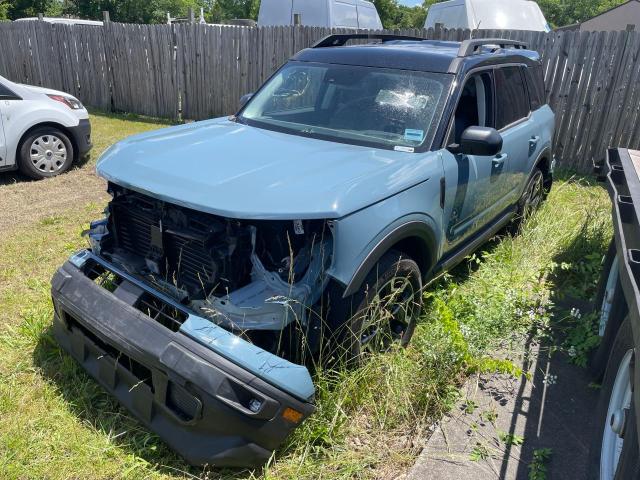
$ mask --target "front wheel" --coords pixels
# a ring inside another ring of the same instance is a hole
[[[40,179],[58,175],[66,171],[71,167],[74,157],[73,145],[67,136],[57,128],[46,126],[33,129],[23,140],[18,151],[19,155],[18,162],[19,168],[22,173],[34,179]]]
[[[370,354],[388,350],[394,343],[403,346],[408,344],[414,332],[417,320],[422,308],[422,279],[419,267],[414,260],[397,251],[390,251],[385,254],[368,275],[360,291],[348,299],[341,299],[342,307],[338,309],[338,315],[343,316],[339,321],[340,325],[335,329],[338,346],[337,352],[338,360],[343,360],[348,364],[358,363]]]

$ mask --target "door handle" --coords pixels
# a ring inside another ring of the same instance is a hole
[[[508,154],[504,153],[503,153],[496,156],[492,159],[492,164],[494,168],[498,168],[502,166],[507,158],[508,158]]]
[[[540,139],[540,136],[532,136],[529,141],[531,147],[532,147],[536,146]]]

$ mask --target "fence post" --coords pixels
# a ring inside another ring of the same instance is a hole
[[[39,21],[43,21],[44,16],[43,13],[38,13],[38,15],[37,16]]]
[[[194,10],[192,7],[189,7],[188,12],[188,22],[191,24],[195,23],[195,19]]]
[[[443,39],[442,38],[442,33],[444,24],[442,23],[437,23],[435,24],[434,33],[434,39],[439,40]]]
[[[103,19],[103,23],[106,24],[110,22],[110,18],[109,11],[103,11],[102,13]]]

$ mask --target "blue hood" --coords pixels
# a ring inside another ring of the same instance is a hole
[[[246,126],[222,118],[162,129],[131,137],[114,145],[104,153],[97,165],[97,173],[109,181],[165,201],[221,216],[246,219],[290,219],[339,218],[390,196],[427,179],[422,175],[434,159],[434,154],[416,154],[323,141]]]

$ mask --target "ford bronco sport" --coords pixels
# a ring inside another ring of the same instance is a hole
[[[58,270],[52,281],[55,338],[119,401],[190,463],[238,466],[264,463],[292,430],[314,411],[314,386],[307,366],[327,340],[349,360],[357,360],[366,352],[409,342],[421,307],[422,288],[512,221],[537,206],[551,186],[554,115],[546,104],[539,56],[519,42],[495,39],[448,42],[405,37],[359,34],[330,36],[288,60],[233,116],[177,126],[135,136],[109,147],[97,165],[97,172],[107,180],[111,199],[104,218],[90,224],[90,248],[75,254]],[[377,43],[344,45],[352,40],[377,39]]]

